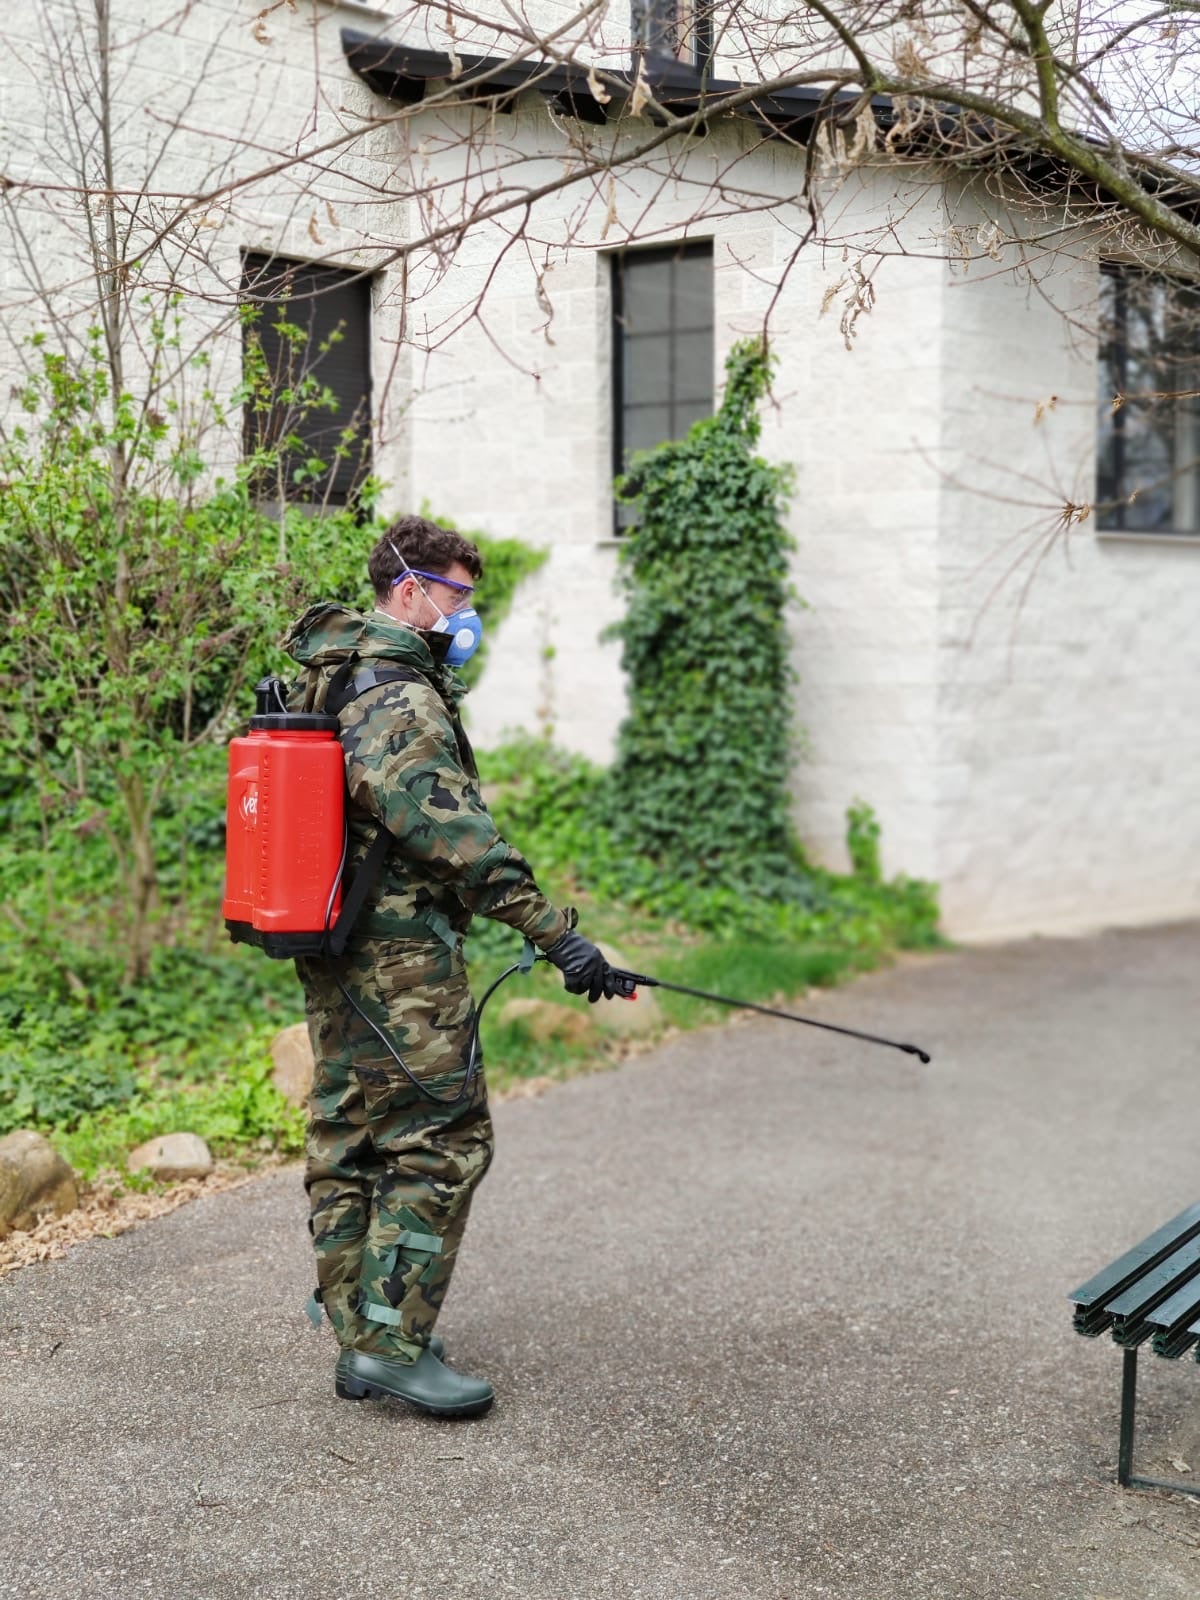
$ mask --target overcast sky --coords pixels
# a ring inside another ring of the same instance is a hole
[[[1138,148],[1159,151],[1176,142],[1186,153],[1181,163],[1200,171],[1200,9],[1178,12],[1174,18],[1161,14],[1168,9],[1165,0],[1084,0],[1079,53],[1082,65],[1132,23],[1145,19],[1148,25],[1117,44],[1090,74],[1113,108],[1112,127]],[[1070,3],[1059,11],[1064,19],[1077,9]]]

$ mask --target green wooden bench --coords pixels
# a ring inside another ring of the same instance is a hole
[[[1200,1485],[1134,1475],[1133,1464],[1138,1352],[1147,1341],[1155,1354],[1174,1361],[1192,1350],[1200,1362],[1200,1203],[1196,1203],[1168,1222],[1109,1264],[1067,1297],[1075,1306],[1074,1327],[1083,1336],[1096,1337],[1110,1329],[1115,1343],[1124,1351],[1117,1483],[1123,1486],[1157,1487],[1200,1496]]]

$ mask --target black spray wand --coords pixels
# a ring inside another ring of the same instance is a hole
[[[925,1050],[913,1044],[899,1042],[876,1035],[814,1019],[752,1002],[708,992],[621,969],[612,968],[620,986],[617,992],[627,999],[637,998],[632,991],[637,987],[660,988],[691,997],[817,1028],[895,1049],[915,1056],[924,1064],[930,1063],[931,1057]]]

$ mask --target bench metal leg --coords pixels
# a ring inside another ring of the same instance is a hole
[[[1118,1466],[1118,1484],[1123,1487],[1128,1486],[1132,1480],[1137,1372],[1137,1348],[1128,1348],[1123,1353],[1121,1412]]]
[[[1137,1348],[1126,1348],[1123,1353],[1122,1390],[1119,1450],[1118,1459],[1118,1485],[1123,1486],[1158,1488],[1200,1497],[1200,1483],[1189,1484],[1149,1477],[1134,1476],[1133,1469],[1137,1374]]]

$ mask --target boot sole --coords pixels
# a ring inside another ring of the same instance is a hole
[[[355,1401],[367,1399],[396,1399],[426,1414],[439,1417],[456,1418],[481,1415],[490,1409],[494,1401],[494,1395],[466,1406],[452,1407],[438,1407],[416,1400],[383,1387],[352,1378],[337,1378],[335,1382],[335,1391],[338,1398]]]

